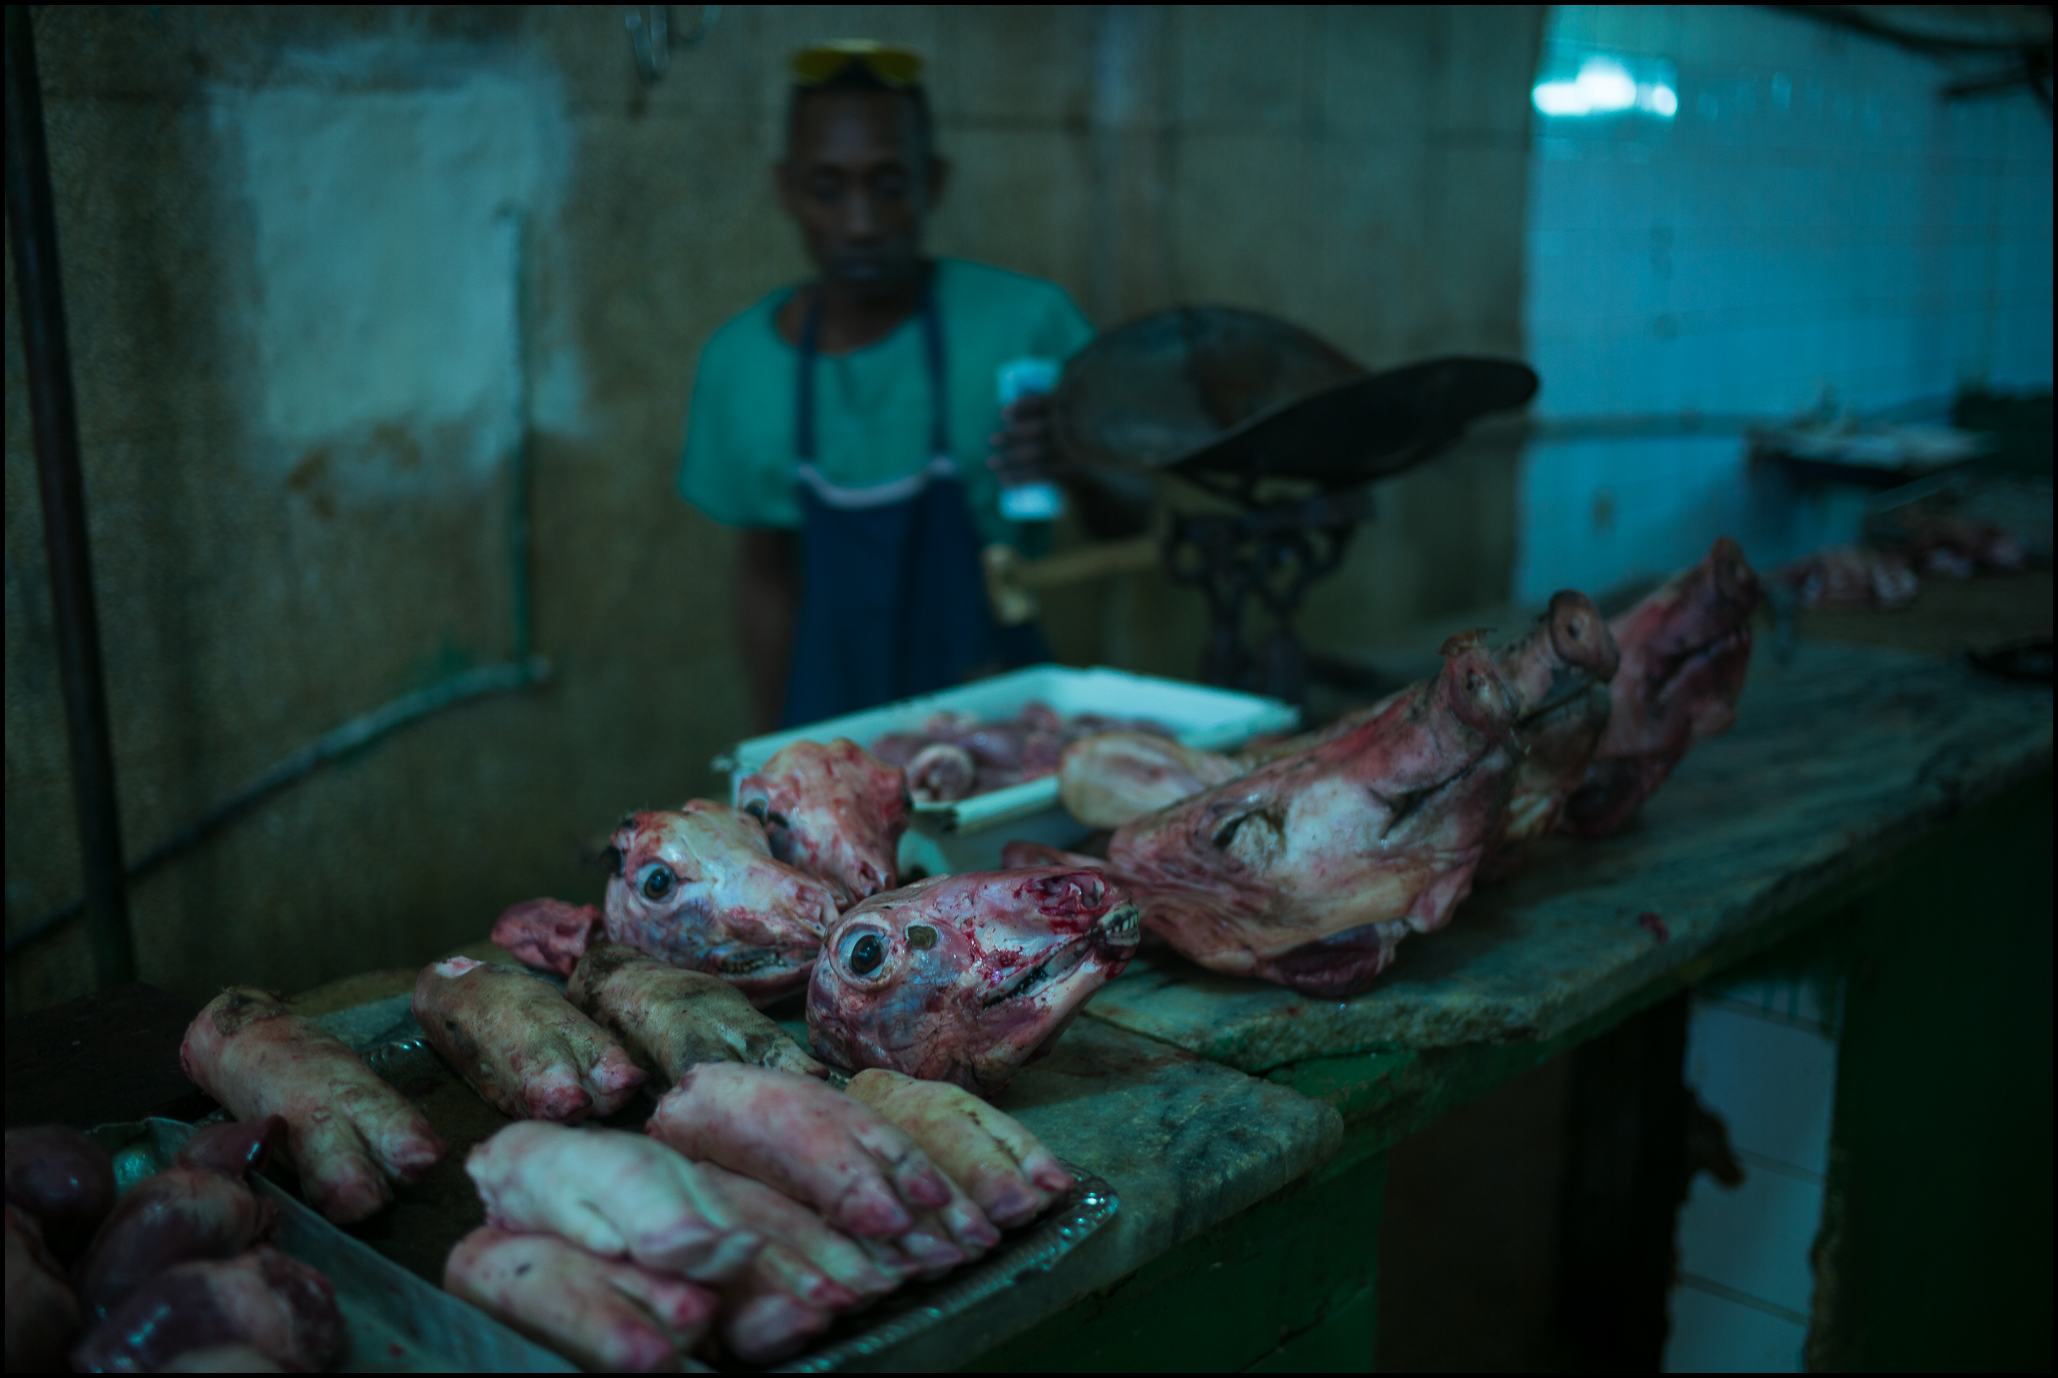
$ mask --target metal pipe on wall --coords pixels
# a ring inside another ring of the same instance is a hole
[[[134,951],[129,922],[118,809],[84,508],[78,435],[41,100],[29,7],[9,5],[6,15],[6,195],[32,412],[45,540],[67,722],[89,934],[96,985],[102,988],[135,980]]]
[[[411,692],[350,719],[293,752],[137,857],[126,869],[126,881],[136,883],[201,844],[272,797],[325,766],[364,750],[395,732],[458,705],[547,683],[553,674],[549,660],[534,653],[534,613],[532,583],[532,474],[533,466],[532,369],[529,356],[528,239],[526,220],[520,206],[502,206],[495,221],[509,233],[511,272],[510,316],[515,372],[507,539],[513,655],[508,662],[477,668],[421,690]],[[9,932],[4,948],[8,958],[54,933],[88,910],[84,897],[60,906]]]

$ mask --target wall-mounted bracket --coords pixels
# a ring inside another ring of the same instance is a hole
[[[673,27],[670,5],[633,7],[626,11],[624,23],[638,74],[646,84],[656,84],[668,69],[670,53],[675,48],[694,46],[704,39],[711,30],[720,13],[719,5],[699,5],[699,15],[692,27],[684,32]]]

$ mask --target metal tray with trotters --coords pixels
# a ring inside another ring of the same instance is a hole
[[[449,1151],[420,1181],[397,1189],[391,1207],[345,1233],[293,1199],[290,1203],[314,1225],[373,1257],[498,1331],[511,1334],[481,1311],[440,1291],[441,1270],[452,1246],[484,1222],[484,1210],[462,1165],[471,1148],[511,1122],[488,1105],[436,1055],[410,1013],[388,1023],[369,1039],[353,1040],[366,1063],[423,1110]],[[933,1281],[912,1281],[864,1311],[841,1317],[804,1352],[774,1367],[779,1371],[828,1372],[861,1366],[908,1340],[939,1327],[1024,1278],[1048,1270],[1115,1215],[1120,1205],[1109,1183],[1068,1163],[1076,1183],[1065,1199],[1031,1223],[1009,1231],[986,1257]],[[614,1116],[590,1124],[640,1132],[652,1109],[645,1096]],[[505,1363],[459,1363],[474,1371],[508,1368]],[[558,1356],[544,1349],[559,1371],[574,1371]],[[832,1071],[831,1081],[840,1087],[848,1079]],[[562,988],[564,978],[537,973]],[[321,1260],[296,1254],[321,1268]]]

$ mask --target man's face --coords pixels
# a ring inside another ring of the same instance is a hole
[[[800,227],[810,255],[826,277],[864,296],[891,296],[902,290],[919,272],[923,218],[940,191],[944,168],[938,159],[924,166],[919,154],[913,102],[893,92],[832,91],[804,99],[797,113],[787,160],[775,169],[781,202]]]

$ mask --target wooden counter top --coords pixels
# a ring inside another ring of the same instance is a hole
[[[1876,865],[1936,822],[2052,765],[2051,689],[1994,678],[1957,658],[1803,640],[1786,666],[1761,647],[1731,731],[1697,746],[1624,834],[1598,841],[1548,838],[1528,869],[1502,884],[1482,887],[1459,906],[1448,928],[1404,941],[1393,967],[1371,991],[1349,1000],[1324,1002],[1272,985],[1212,976],[1162,948],[1094,997],[1088,1016],[1258,1074],[1304,1059],[1386,1048],[1426,1048],[1555,1038],[1642,987],[1660,981]],[[1664,936],[1638,919],[1655,914]]]
[[[1026,1070],[1000,1101],[1060,1154],[1108,1179],[1123,1203],[1117,1217],[1049,1274],[1032,1276],[937,1334],[877,1357],[877,1367],[958,1367],[1089,1294],[1116,1295],[1115,1285],[1212,1227],[1312,1177],[1335,1183],[1355,1155],[1373,1153],[1438,1107],[1491,1082],[1491,1073],[1452,1078],[1448,1058],[1515,1067],[1594,1030],[1636,999],[1695,980],[1802,921],[1812,901],[1861,877],[1954,813],[2052,767],[2052,690],[1983,676],[1956,654],[1965,644],[2050,630],[2050,575],[2045,574],[1956,589],[1907,614],[1802,615],[1799,642],[1785,664],[1761,641],[1735,728],[1691,753],[1626,834],[1594,843],[1552,839],[1522,875],[1468,898],[1444,932],[1411,938],[1377,988],[1349,1002],[1314,1001],[1266,984],[1219,979],[1161,951],[1100,992],[1047,1058]],[[404,1015],[414,970],[362,972],[304,993],[293,1004],[356,1042],[374,1037]],[[80,1079],[49,1060],[80,1040],[58,1030],[31,1059],[9,1046],[9,1121],[18,1088]],[[1369,1109],[1384,1115],[1378,1131],[1337,1155],[1346,1120],[1360,1125]],[[149,1027],[182,1027],[157,992]],[[459,950],[484,958],[504,957],[484,939]],[[106,1032],[105,1009],[71,1021]],[[1663,938],[1638,919],[1648,912],[1663,922]],[[78,1118],[54,1109],[33,1118]]]

